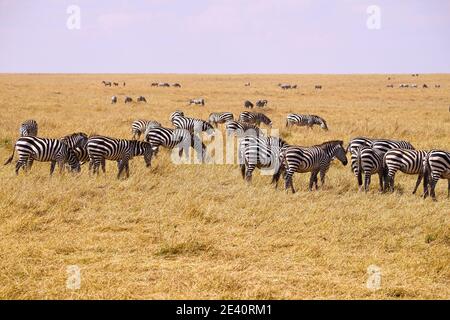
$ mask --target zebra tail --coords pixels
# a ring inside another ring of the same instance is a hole
[[[424,161],[423,162],[423,169],[424,171],[423,176],[423,180],[424,196],[425,196],[429,195],[429,191],[430,183],[432,179],[431,174],[431,168],[429,162],[429,154],[431,153],[428,153],[425,157]]]
[[[357,150],[357,164],[358,174],[357,179],[358,177],[358,182],[362,182],[362,170],[361,157],[361,153],[359,147]]]
[[[14,157],[15,151],[15,144],[14,146],[12,155],[7,159],[7,161],[3,164],[6,165],[7,165],[11,163]]]

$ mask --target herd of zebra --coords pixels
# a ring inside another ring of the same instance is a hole
[[[232,112],[219,112],[211,113],[207,121],[188,117],[181,111],[175,111],[168,117],[175,128],[164,128],[159,121],[137,120],[132,123],[132,139],[119,139],[96,135],[90,136],[81,132],[71,134],[60,139],[39,138],[37,121],[31,120],[26,121],[20,125],[20,137],[16,142],[12,154],[4,164],[11,164],[16,150],[19,156],[15,170],[17,175],[21,167],[26,171],[30,169],[34,161],[51,162],[50,174],[52,174],[57,163],[61,173],[67,163],[71,171],[79,172],[83,163],[89,162],[89,172],[98,173],[100,166],[105,173],[105,160],[117,161],[119,179],[124,172],[129,178],[129,160],[137,156],[143,156],[147,167],[151,166],[152,157],[157,154],[160,146],[170,149],[178,148],[180,157],[190,148],[194,148],[200,160],[205,160],[206,147],[197,133],[205,132],[213,137],[220,123],[225,125],[227,136],[234,135],[239,136],[238,151],[238,159],[242,177],[250,182],[255,168],[272,170],[272,183],[277,187],[280,177],[284,177],[286,190],[295,191],[292,179],[294,173],[305,173],[310,172],[309,189],[318,188],[318,174],[323,187],[326,174],[332,161],[337,158],[343,165],[348,165],[347,152],[351,157],[351,169],[357,179],[359,189],[368,192],[372,174],[378,174],[381,192],[394,191],[394,178],[398,171],[408,174],[419,175],[413,193],[415,193],[423,179],[424,199],[429,195],[435,200],[435,187],[439,179],[448,179],[448,197],[450,197],[450,152],[442,150],[434,150],[428,151],[416,150],[410,142],[384,139],[353,138],[345,148],[343,140],[334,140],[310,147],[291,145],[279,137],[267,136],[258,128],[262,122],[271,128],[273,122],[264,113],[242,112],[236,121]],[[286,128],[294,125],[312,127],[315,123],[325,130],[329,130],[325,120],[319,116],[290,114],[286,117]],[[145,141],[139,140],[142,134]]]

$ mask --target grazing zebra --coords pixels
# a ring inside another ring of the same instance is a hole
[[[126,103],[130,103],[134,100],[132,98],[127,96],[124,101]]]
[[[395,191],[394,190],[394,181],[395,175],[398,170],[406,174],[415,175],[419,175],[414,189],[412,194],[415,194],[421,181],[422,181],[424,172],[423,167],[423,162],[428,152],[424,151],[404,149],[395,149],[391,149],[386,152],[384,156],[384,162],[387,173],[387,184],[386,188],[389,187],[391,192]]]
[[[57,139],[48,139],[28,136],[19,138],[16,143],[11,156],[5,163],[5,165],[9,164],[13,159],[15,151],[17,151],[19,158],[16,164],[15,172],[17,176],[21,166],[26,171],[30,170],[34,161],[47,162],[51,162],[50,169],[50,175],[52,175],[54,171],[57,162],[61,173],[64,171],[64,164],[68,163],[72,171],[80,172],[80,164],[73,150],[63,142]]]
[[[111,104],[116,104],[118,100],[116,96],[112,96],[111,100]]]
[[[309,185],[309,189],[311,192],[314,184],[317,190],[318,186],[317,176],[320,172],[322,186],[324,185],[326,172],[328,171],[331,161],[336,157],[341,161],[343,165],[347,164],[346,152],[343,146],[343,141],[336,141],[338,140],[325,142],[320,145],[309,147],[290,146],[283,150],[280,157],[282,164],[274,175],[273,178],[273,182],[276,182],[275,188],[277,187],[278,181],[282,171],[285,170],[285,189],[288,190],[289,186],[294,194],[295,191],[292,180],[293,174],[296,172],[302,173],[311,172]]]
[[[144,96],[140,96],[137,98],[137,102],[143,102],[147,103],[147,101],[145,97]]]
[[[241,113],[239,117],[239,121],[244,122],[258,126],[262,123],[261,122],[270,127],[272,126],[272,121],[265,114],[261,113],[255,113],[246,111]]]
[[[144,134],[149,128],[160,127],[161,125],[162,124],[157,121],[149,120],[136,120],[132,122],[131,129],[133,135],[131,139],[135,140],[140,138],[141,134]]]
[[[106,86],[112,87],[110,86],[112,85],[111,82],[107,81],[102,81],[102,82],[106,88]]]
[[[362,176],[364,173],[364,191],[368,193],[371,180],[371,175],[377,173],[379,177],[380,192],[384,192],[384,184],[385,172],[383,158],[383,154],[379,150],[373,149],[367,146],[362,146],[358,148],[357,147],[356,152],[352,153],[352,166],[354,161],[354,154],[356,155],[357,171],[358,184],[360,191],[363,186]]]
[[[38,130],[38,125],[36,121],[31,119],[32,120],[27,120],[22,123],[19,129],[19,131],[20,137],[33,136],[37,136]]]
[[[277,171],[279,166],[281,165],[279,160],[281,151],[288,146],[285,141],[277,137],[264,137],[246,136],[240,141],[239,148],[239,162],[242,176],[246,181],[250,182],[252,178],[252,174],[255,168],[270,168]]]
[[[327,131],[328,127],[326,121],[322,118],[318,116],[314,115],[308,115],[292,114],[288,114],[287,116],[286,123],[286,127],[289,127],[293,125],[302,126],[307,126],[307,127],[312,129],[313,125],[320,125],[321,128]]]
[[[424,198],[426,198],[429,194],[435,202],[436,201],[435,188],[437,183],[439,179],[448,179],[448,198],[450,198],[450,152],[441,150],[431,150],[425,158],[424,163],[424,177],[425,183]]]
[[[102,171],[105,172],[105,160],[113,160],[117,161],[118,167],[118,173],[117,178],[119,178],[124,170],[128,179],[129,175],[129,160],[136,156],[143,156],[147,167],[151,167],[151,160],[153,152],[151,143],[134,140],[117,139],[103,136],[94,136],[89,138],[86,144],[86,148],[90,159],[89,169],[98,174],[100,165],[102,166]]]
[[[181,85],[178,83],[174,83],[172,86],[172,87],[181,88]]]
[[[169,118],[169,122],[170,120],[173,124],[174,119],[178,117],[184,117],[184,112],[182,111],[178,110],[170,114]]]
[[[262,108],[266,106],[267,106],[268,102],[268,100],[264,99],[265,100],[260,100],[256,101],[256,106],[260,108]]]
[[[370,146],[371,148],[376,149],[377,149],[383,153],[383,154],[387,152],[388,150],[396,148],[401,149],[405,149],[414,150],[415,148],[409,142],[405,141],[397,140],[379,139],[375,139]]]
[[[247,100],[244,102],[244,107],[248,109],[252,109],[254,106],[254,105],[251,101]]]
[[[206,147],[199,138],[194,135],[189,131],[185,129],[173,129],[161,127],[153,128],[148,130],[145,137],[145,141],[149,142],[152,146],[156,154],[161,146],[170,149],[177,147],[179,148],[179,156],[181,157],[184,149],[186,152],[186,157],[188,154],[188,148],[190,147],[194,148],[197,152],[199,160],[204,158],[202,157],[206,155]],[[198,149],[201,145],[201,151]]]
[[[259,127],[255,126],[255,125],[244,122],[236,121],[229,121],[225,124],[227,135],[229,136],[234,133],[235,134],[240,137],[244,136],[245,135],[254,135],[256,136],[263,135]]]
[[[185,129],[191,132],[191,133],[205,131],[209,134],[212,134],[214,130],[213,126],[209,123],[205,121],[200,119],[197,119],[181,116],[174,118],[172,122],[175,128],[181,129]]]
[[[198,99],[190,99],[188,104],[191,105],[191,104],[200,105],[204,106],[205,104],[205,100],[202,98]]]
[[[170,84],[168,83],[159,83],[158,86],[161,87],[170,87]]]
[[[234,120],[234,116],[233,113],[229,112],[219,112],[217,113],[212,113],[209,115],[208,122],[213,125],[214,125],[216,129],[218,126],[218,124],[222,124],[228,121],[232,121]]]
[[[88,140],[88,135],[82,132],[78,132],[80,133],[75,133],[64,137],[60,139],[60,140],[68,146],[75,154],[81,165],[89,161],[89,156],[86,148],[86,144]]]
[[[292,85],[288,84],[279,84],[278,86],[282,89],[284,90],[293,89],[294,87]],[[295,88],[297,87],[296,85]]]

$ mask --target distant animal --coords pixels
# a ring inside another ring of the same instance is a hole
[[[130,103],[134,100],[132,98],[127,96],[127,98],[126,96],[124,102],[126,103]]]
[[[412,84],[411,86],[412,88],[416,88],[419,86],[416,84]]]
[[[158,86],[161,87],[170,87],[170,84],[168,83],[159,83]]]
[[[105,164],[106,160],[110,160],[117,161],[118,169],[117,178],[120,178],[125,169],[126,178],[129,178],[129,160],[137,156],[143,156],[147,167],[151,167],[151,160],[153,153],[152,145],[147,142],[132,140],[117,139],[104,136],[93,136],[88,139],[86,146],[90,160],[89,169],[98,174],[100,165],[105,173]]]
[[[261,122],[270,127],[272,126],[272,121],[265,114],[261,113],[257,113],[245,111],[241,113],[239,117],[239,121],[248,123],[253,124],[257,126],[259,126]]]
[[[283,140],[277,137],[266,137],[262,136],[258,137],[257,136],[247,135],[240,141],[238,157],[242,176],[246,181],[250,182],[252,178],[252,174],[255,168],[270,168],[277,171],[281,164],[279,160],[281,150],[288,147],[288,144]]]
[[[361,146],[356,150],[355,154],[352,154],[352,163],[356,160],[357,168],[357,178],[360,191],[364,184],[364,190],[364,191],[368,193],[371,180],[371,175],[377,173],[379,177],[379,182],[380,186],[379,191],[382,192],[384,191],[384,187],[385,169],[383,159],[383,155],[380,151],[367,146]],[[357,158],[354,161],[354,155]],[[364,183],[363,182],[363,173],[364,175]]]
[[[435,87],[436,88],[440,88],[442,86],[440,84],[436,84]]]
[[[315,89],[317,90],[321,90],[322,89],[322,85],[315,85]]]
[[[126,85],[126,83],[124,81],[123,84],[124,88]]]
[[[291,89],[297,89],[297,85],[293,85],[292,84]]]
[[[20,126],[19,131],[19,133],[20,137],[33,136],[37,136],[38,132],[38,125],[36,121],[32,119],[24,121]]]
[[[251,101],[247,100],[244,102],[244,107],[250,109],[251,109],[255,106],[254,105]]]
[[[425,181],[424,186],[425,186],[424,197],[425,199],[429,194],[435,202],[436,200],[435,189],[437,182],[441,179],[448,179],[448,193],[447,198],[450,198],[450,152],[442,150],[433,150],[428,153],[423,163],[424,167],[424,177]]]
[[[132,130],[132,138],[133,140],[138,139],[140,138],[141,134],[145,134],[145,133],[148,129],[157,127],[161,127],[161,123],[157,121],[151,120],[136,120],[134,121],[133,121],[131,126]]]
[[[424,169],[423,162],[426,157],[428,152],[420,150],[398,149],[390,149],[385,153],[384,158],[384,162],[387,174],[387,183],[386,188],[389,188],[392,193],[394,190],[394,181],[396,172],[400,171],[407,174],[414,175],[419,175],[414,189],[412,194],[415,194],[423,178],[424,173]]]
[[[112,85],[111,82],[107,81],[102,81],[102,82],[106,88],[106,86],[112,87],[110,86]]]
[[[149,129],[145,137],[145,141],[149,142],[152,146],[155,152],[158,152],[160,146],[170,149],[177,147],[179,150],[179,156],[181,157],[184,151],[187,157],[189,147],[191,147],[197,151],[197,156],[199,160],[203,160],[206,155],[206,147],[198,137],[187,130],[183,129],[173,129],[160,127]]]
[[[141,96],[140,95],[137,99],[137,102],[143,102],[147,103],[147,101],[145,97]]]
[[[277,187],[278,181],[282,172],[285,171],[285,188],[287,191],[290,187],[293,194],[295,191],[292,180],[293,174],[296,172],[302,173],[311,172],[309,187],[310,192],[315,184],[316,189],[318,189],[318,174],[320,173],[322,188],[325,182],[325,177],[331,162],[336,157],[343,165],[347,165],[347,160],[346,153],[343,146],[343,141],[337,140],[333,141],[330,141],[310,147],[290,146],[281,152],[280,158],[283,165],[279,169],[273,176],[273,182],[275,182],[275,188]]]
[[[322,118],[316,115],[308,115],[292,114],[288,114],[286,120],[286,127],[289,127],[294,125],[301,126],[307,126],[307,127],[312,129],[313,125],[320,125],[321,129],[328,130],[328,127],[326,121]]]
[[[118,100],[116,96],[112,96],[111,99],[111,104],[116,104]]]
[[[222,124],[227,122],[228,121],[232,121],[234,120],[234,116],[233,113],[229,112],[214,112],[216,113],[211,113],[208,118],[208,122],[214,126],[216,129],[218,126],[218,124]]]
[[[179,83],[175,83],[171,86],[178,88],[181,88],[181,85]]]
[[[423,84],[423,88],[428,88],[428,85],[427,84]]]
[[[261,131],[261,129],[254,125],[249,123],[237,121],[229,121],[225,123],[226,132],[228,136],[232,135],[233,134],[238,135],[236,136],[241,137],[245,135],[252,135],[256,136],[263,135]]]
[[[248,82],[243,85],[247,86],[250,86],[251,85],[250,82]]]
[[[268,102],[269,101],[265,99],[263,100],[257,100],[256,102],[256,106],[260,108],[262,108],[266,106],[267,106]]]
[[[202,98],[198,98],[200,99],[190,99],[189,101],[189,105],[193,104],[197,105],[201,105],[204,106],[205,104],[205,100]]]
[[[385,87],[392,88],[394,88],[394,85],[393,84],[389,84]]]
[[[409,85],[407,84],[400,84],[399,87],[402,88],[409,88]]]
[[[292,88],[292,86],[288,84],[279,84],[279,87],[284,90],[287,90]]]
[[[159,84],[156,82],[152,83],[151,82],[151,87],[158,87]]]
[[[12,162],[16,150],[20,158],[16,163],[15,172],[17,176],[20,169],[21,168],[26,171],[30,170],[34,161],[47,162],[51,162],[50,169],[50,175],[54,174],[53,173],[57,162],[61,173],[64,171],[65,163],[69,164],[71,171],[80,172],[80,164],[73,150],[63,142],[57,139],[49,139],[30,136],[25,136],[18,139],[15,144],[12,155],[7,160],[4,164],[6,165]]]
[[[119,86],[119,83],[117,82],[113,82],[114,87],[115,86]]]

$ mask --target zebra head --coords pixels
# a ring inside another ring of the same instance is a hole
[[[346,151],[344,147],[343,146],[343,141],[341,140],[336,140],[334,141],[329,141],[322,144],[320,146],[331,159],[337,158],[344,166],[347,165],[348,161],[346,155]]]
[[[325,120],[321,118],[321,120],[320,118],[321,122],[320,127],[326,131],[327,131],[329,130],[327,124]]]
[[[71,171],[73,172],[77,172],[77,173],[81,171],[81,168],[79,160],[72,148],[68,147],[70,148],[67,148],[67,160],[66,160],[68,163]]]
[[[264,114],[260,114],[260,118],[261,122],[262,122],[266,125],[270,127],[272,126],[272,121]]]
[[[182,117],[184,116],[184,112],[179,110],[176,110],[176,111],[170,114],[169,119],[172,123],[174,119],[181,116]]]
[[[212,123],[208,122],[204,121],[202,125],[202,131],[206,131],[208,135],[212,135],[214,132],[214,127],[210,124]]]
[[[151,162],[152,156],[154,152],[152,146],[149,142],[140,142],[143,153],[145,164],[146,162],[146,167],[150,167],[151,166]]]
[[[68,135],[60,139],[60,140],[70,148],[74,149],[79,147],[80,148],[84,147],[84,146],[87,142],[88,138],[87,134],[86,134],[82,132],[77,132],[79,133],[74,133],[70,135]]]

